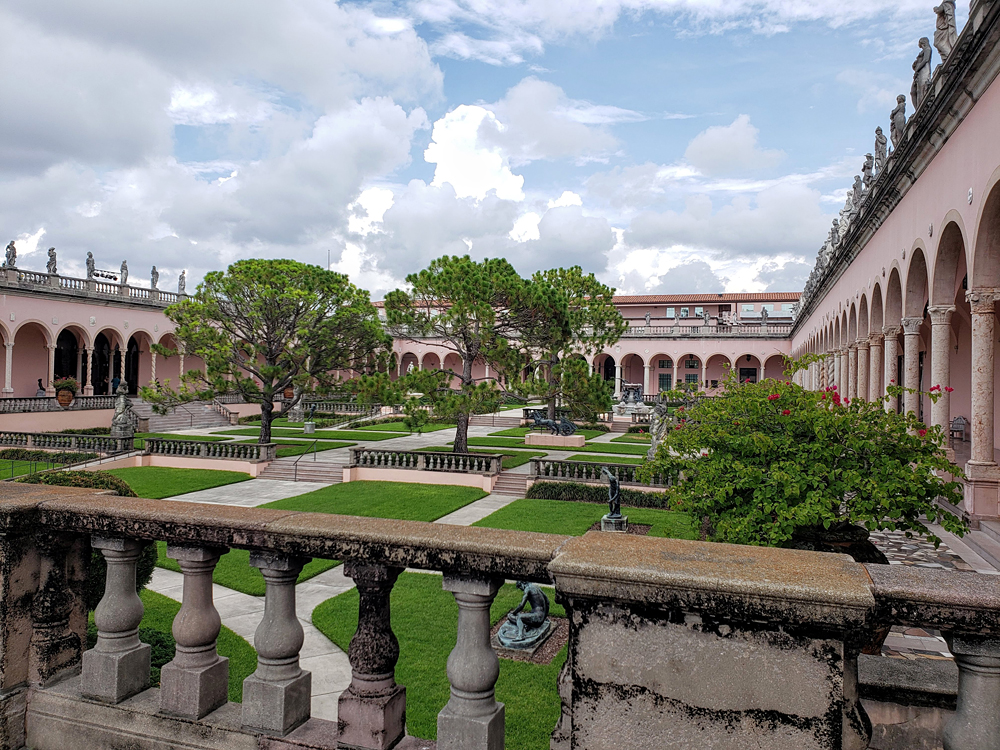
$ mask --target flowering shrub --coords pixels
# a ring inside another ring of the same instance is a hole
[[[785,546],[797,530],[860,523],[869,529],[905,530],[938,542],[925,523],[936,521],[952,533],[964,533],[964,522],[934,504],[938,496],[957,506],[962,501],[958,482],[945,480],[946,473],[960,478],[962,471],[946,459],[945,436],[939,427],[928,428],[913,415],[884,411],[884,403],[842,399],[835,387],[816,393],[786,381],[768,380],[741,384],[731,375],[717,395],[689,407],[684,420],[665,434],[654,459],[643,467],[644,474],[664,473],[674,480],[669,492],[669,505],[702,518],[712,540],[768,546]],[[790,363],[793,371],[808,362]],[[889,386],[896,396],[905,389]],[[933,400],[940,396],[939,391],[928,394]]]

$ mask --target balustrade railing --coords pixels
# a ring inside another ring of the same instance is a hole
[[[184,299],[186,295],[151,288],[130,286],[99,279],[96,275],[92,278],[75,278],[35,271],[12,268],[2,268],[0,272],[0,286],[9,287],[26,287],[38,292],[40,287],[48,287],[52,292],[76,296],[92,296],[122,298],[130,302],[166,306]]]
[[[303,399],[301,403],[304,410],[307,411],[314,408],[316,412],[346,415],[366,415],[379,413],[381,409],[380,405],[361,404],[352,402],[346,402],[319,400],[311,400]]]
[[[305,725],[288,746],[382,748],[397,746],[405,733],[407,691],[394,680],[401,647],[392,629],[389,595],[404,568],[440,572],[443,589],[454,594],[458,610],[454,646],[446,665],[421,664],[421,668],[446,668],[451,697],[437,716],[437,747],[443,750],[492,750],[504,746],[505,708],[495,698],[499,659],[490,644],[490,607],[505,579],[553,585],[569,619],[567,660],[557,680],[562,712],[550,739],[554,750],[612,748],[626,725],[630,748],[663,747],[663,737],[678,737],[677,747],[864,748],[872,732],[858,696],[858,653],[885,624],[938,629],[945,635],[959,668],[957,709],[932,745],[952,750],[993,747],[1000,725],[1000,576],[903,566],[861,565],[842,555],[593,532],[579,537],[257,508],[230,508],[224,516],[204,514],[205,505],[86,494],[50,487],[0,484],[0,557],[7,565],[0,586],[0,642],[7,688],[0,746],[54,750],[69,747],[180,746],[213,749],[285,745],[280,738]],[[304,640],[295,605],[297,575],[311,558],[344,560],[344,573],[358,586],[358,626],[349,652],[352,682],[339,698],[336,724],[310,717],[312,677],[299,663]],[[243,682],[243,704],[206,718],[226,703],[229,664],[215,649],[221,621],[213,600],[212,574],[219,558],[231,548],[246,549],[266,582],[264,614],[254,637],[258,669]],[[162,670],[160,689],[150,691],[150,649],[138,635],[144,607],[136,594],[136,568],[145,545],[162,540],[183,575],[182,605],[173,625],[175,656]],[[97,645],[83,652],[87,615],[82,597],[92,548],[108,562],[103,597],[94,613]],[[887,669],[905,660],[884,659]]]
[[[145,453],[151,455],[190,457],[258,462],[272,461],[276,459],[277,444],[218,442],[167,439],[159,438],[146,438],[145,443]]]
[[[638,476],[639,465],[614,463],[613,461],[566,461],[543,458],[531,458],[529,475],[540,480],[587,482],[603,481],[602,469],[606,468],[623,484],[659,487],[669,485],[669,480],[661,475],[654,475],[650,481],[643,481]]]
[[[114,409],[114,396],[83,396],[77,395],[68,407],[62,407],[55,397],[24,397],[4,398],[0,399],[0,413],[23,413],[53,411],[76,410]]]
[[[666,326],[631,326],[623,334],[623,338],[638,338],[711,337],[785,337],[791,332],[792,324],[772,324],[766,325],[751,324],[747,325],[678,325]]]
[[[502,469],[502,456],[498,454],[477,454],[370,449],[366,448],[350,448],[351,455],[349,467],[405,469],[490,475],[499,475]]]
[[[41,433],[2,431],[0,435],[0,446],[9,446],[44,449],[54,449],[107,454],[113,454],[131,451],[133,442],[131,438],[113,438],[107,435],[84,435],[65,433]]]
[[[239,425],[239,413],[233,410],[227,408],[219,398],[214,398],[211,404],[212,409],[227,419],[231,425]]]

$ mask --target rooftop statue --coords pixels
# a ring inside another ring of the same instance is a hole
[[[128,271],[127,262],[123,260],[120,271],[120,284],[123,286],[127,285],[128,275]]]
[[[182,270],[178,278],[178,295],[186,295],[186,270]]]
[[[90,279],[94,277],[95,267],[95,263],[92,251],[87,253],[86,265],[87,279]]]
[[[865,159],[862,172],[863,183],[866,192],[869,188],[873,180],[874,172],[874,161],[872,153],[867,153]]]
[[[17,253],[14,241],[12,239],[6,248],[6,256],[3,265],[5,267],[12,268],[16,267],[16,261]]]
[[[957,41],[956,10],[956,4],[954,0],[943,0],[940,5],[934,7],[933,9],[937,16],[934,38],[934,46],[940,54],[942,65],[946,63]]]
[[[852,206],[852,214],[856,214],[860,208],[863,197],[864,187],[861,175],[855,175],[851,196]]]
[[[648,328],[650,325],[651,316],[649,312],[648,311],[645,315],[645,326]]]
[[[875,129],[874,166],[875,175],[881,174],[885,164],[887,155],[887,140],[880,126]]]
[[[157,270],[155,264],[151,270],[151,289],[157,289],[158,282],[159,278],[159,274]]]
[[[545,639],[553,627],[548,617],[549,611],[549,599],[538,584],[519,580],[515,585],[525,593],[519,605],[511,611],[497,633],[497,639],[504,647],[514,649],[531,649]],[[526,605],[530,605],[530,611],[525,611]]]
[[[832,221],[832,225],[828,241],[829,257],[831,257],[838,243],[840,236],[839,221],[836,217]]]
[[[854,207],[853,198],[853,190],[849,190],[846,195],[845,203],[839,214],[840,218],[838,230],[839,230],[839,237],[843,237],[847,230]]]
[[[50,247],[48,251],[48,258],[46,266],[48,274],[54,275],[57,274],[57,255],[55,247]]]
[[[915,111],[926,94],[930,82],[932,51],[928,37],[922,37],[919,41],[920,50],[912,65],[914,71],[910,95]]]
[[[905,95],[901,94],[897,96],[897,106],[892,111],[890,116],[891,120],[890,125],[890,135],[893,149],[896,149],[901,141],[906,123],[906,102]]]

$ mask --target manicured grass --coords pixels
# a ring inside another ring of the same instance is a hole
[[[523,439],[517,438],[491,437],[468,437],[468,444],[474,446],[486,446],[506,448],[511,447],[526,447]]]
[[[0,480],[16,477],[47,470],[53,468],[62,468],[63,464],[57,464],[41,461],[0,460]]]
[[[521,427],[517,428],[511,428],[500,431],[489,433],[490,436],[497,437],[523,437],[530,432],[534,431],[540,434],[548,434],[549,430],[533,430],[529,427]],[[583,435],[587,440],[606,434],[602,431],[583,429],[577,429],[574,435]]]
[[[593,453],[618,454],[644,456],[648,450],[648,446],[644,444],[628,444],[604,442],[598,443],[589,443],[582,447],[571,450]]]
[[[361,429],[353,430],[343,429],[345,430],[329,431],[323,437],[328,437],[351,440],[362,441],[378,441],[400,437],[407,437],[410,433],[402,432],[385,432],[362,430]]]
[[[421,485],[408,483],[363,481],[328,486],[312,492],[266,504],[260,507],[290,510],[406,520],[433,521],[485,496],[487,492],[469,487],[434,485]],[[263,595],[265,590],[264,581],[259,571],[249,566],[249,554],[247,550],[234,549],[221,557],[213,575],[214,583],[252,595]],[[339,561],[314,559],[304,567],[296,582],[300,583],[340,564]],[[158,566],[173,570],[180,570],[176,562],[166,557],[166,545],[161,542],[158,546]]]
[[[502,469],[511,469],[526,464],[533,457],[545,456],[545,452],[528,450],[505,452],[501,450],[475,449],[470,449],[470,453],[499,454],[502,456]],[[418,451],[435,452],[451,452],[453,447],[447,446],[434,446],[430,447],[417,448]]]
[[[159,499],[249,480],[251,475],[242,472],[213,470],[159,467],[131,467],[110,470],[109,473],[116,475],[128,483],[140,498]]]
[[[645,459],[628,456],[616,456],[608,461],[610,463],[636,465],[641,465]],[[600,462],[601,458],[593,455],[585,454],[578,454],[570,456],[563,460],[590,462]]]
[[[559,500],[521,499],[510,504],[474,524],[484,527],[574,535],[584,535],[607,511],[607,505]],[[623,508],[622,512],[628,517],[630,523],[651,525],[650,536],[690,539],[697,539],[695,526],[689,515],[678,512],[646,508]]]
[[[383,431],[409,433],[405,424],[401,421],[396,421],[371,425],[363,425],[355,429],[370,431]],[[455,424],[429,423],[421,427],[423,432],[432,432],[454,428]]]
[[[633,443],[642,442],[647,443],[651,442],[651,437],[648,433],[644,434],[638,434],[632,433],[613,438],[612,437],[611,442],[620,443]]]
[[[311,440],[320,438],[325,439],[359,441],[379,441],[399,437],[405,437],[407,433],[386,433],[351,430],[318,430],[313,434],[307,435],[301,430],[272,428],[272,439],[291,438]],[[260,427],[224,431],[213,433],[217,435],[240,435],[257,437],[260,433]]]
[[[301,441],[294,442],[278,442],[277,457],[281,458],[301,455],[308,452],[311,453],[313,450],[311,442]],[[319,441],[314,449],[319,452],[341,448],[351,447],[358,444],[353,442],[333,441]],[[237,441],[243,443],[255,443],[254,439],[253,440]]]
[[[421,738],[436,739],[436,716],[449,698],[450,690],[446,672],[446,661],[456,641],[457,608],[452,594],[443,590],[441,576],[418,573],[403,573],[395,584],[391,596],[391,624],[399,642],[400,657],[396,667],[396,680],[406,687],[407,733]],[[537,665],[500,658],[500,674],[496,686],[496,699],[505,704],[506,734],[505,747],[509,750],[548,750],[551,732],[559,717],[560,703],[557,691],[557,676],[567,654],[564,647],[550,665]],[[313,612],[312,623],[342,649],[346,650],[357,627],[358,611],[358,593],[355,589],[321,603]],[[508,583],[499,592],[491,609],[491,621],[495,624],[520,602],[521,592]],[[552,615],[565,616],[563,608],[554,604],[549,608]],[[552,600],[552,589],[545,589]]]
[[[151,674],[153,687],[159,684],[160,668],[174,657],[174,641],[171,630],[173,620],[181,606],[179,602],[149,590],[143,590],[140,594],[144,607],[144,615],[139,627],[139,636],[142,641],[151,645]],[[217,641],[217,649],[220,656],[229,657],[229,701],[242,702],[243,680],[255,671],[257,664],[257,655],[251,644],[223,625]],[[89,647],[96,641],[96,630],[91,619],[88,635]]]

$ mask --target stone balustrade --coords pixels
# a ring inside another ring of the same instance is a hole
[[[158,438],[145,438],[144,454],[149,455],[186,457],[247,461],[256,463],[273,461],[276,457],[277,444],[218,442],[187,440],[177,440]]]
[[[0,399],[0,413],[24,413],[71,410],[97,410],[114,409],[114,403],[115,397],[110,395],[98,396],[85,396],[77,395],[68,407],[62,407],[55,397],[13,397]]]
[[[665,476],[657,475],[647,482],[641,480],[638,476],[639,465],[614,463],[613,461],[573,461],[531,457],[529,475],[534,480],[588,482],[603,482],[602,469],[607,468],[624,485],[661,487],[670,483]]]
[[[543,404],[533,407],[526,407],[521,409],[521,419],[529,424],[533,421],[532,413],[537,412],[544,418],[547,418],[547,406]],[[571,410],[564,407],[557,407],[555,417],[557,421],[563,417],[572,420]],[[613,412],[599,412],[595,415],[597,422],[609,422],[613,421]]]
[[[669,326],[631,326],[624,331],[623,338],[667,338],[688,337],[711,338],[783,338],[788,336],[792,328],[792,324],[749,324],[747,325],[677,325]]]
[[[3,431],[0,435],[0,446],[87,452],[106,454],[115,454],[132,451],[133,447],[132,438],[113,438],[107,435],[84,435],[65,433],[38,433]]]
[[[351,448],[349,468],[371,468],[404,469],[472,474],[491,476],[499,475],[502,469],[502,455],[492,454],[389,450],[373,448]]]
[[[231,425],[239,425],[239,412],[230,409],[221,401],[216,397],[211,403],[211,408],[218,413],[227,419]]]
[[[368,416],[379,413],[382,407],[378,405],[362,404],[351,402],[347,402],[320,400],[312,400],[302,399],[302,408],[305,410],[315,409],[316,412],[328,414]]]
[[[80,298],[113,298],[135,304],[165,307],[180,301],[188,296],[173,292],[145,287],[138,287],[105,281],[95,278],[77,278],[41,272],[4,267],[0,269],[0,287],[11,289],[21,288],[35,292],[47,292]]]
[[[891,623],[942,630],[959,663],[958,708],[942,732],[945,750],[983,750],[996,746],[1000,681],[1000,578],[956,571],[857,564],[847,556],[594,532],[578,537],[313,513],[112,497],[87,490],[3,484],[0,493],[0,708],[0,746],[52,750],[74,747],[164,747],[304,749],[420,747],[404,735],[407,689],[394,681],[400,647],[390,622],[390,592],[404,568],[437,572],[459,606],[455,644],[446,666],[451,696],[438,715],[438,749],[491,750],[504,747],[505,707],[495,699],[498,659],[490,644],[490,605],[505,579],[553,584],[568,616],[568,658],[557,680],[562,712],[550,740],[553,749],[764,747],[775,750],[860,750],[867,747],[872,730],[859,696],[858,655],[880,627]],[[349,649],[352,683],[340,698],[337,724],[310,718],[311,675],[298,664],[304,637],[295,614],[295,577],[309,558],[340,559],[359,589],[359,626]],[[265,612],[255,637],[259,668],[244,681],[243,707],[225,703],[229,664],[215,650],[221,621],[213,603],[212,571],[219,556],[232,547],[246,549],[266,580]],[[135,594],[135,570],[143,545],[162,540],[184,576],[181,610],[174,621],[175,657],[162,671],[160,688],[149,689],[149,649],[136,637],[143,606]],[[83,600],[90,548],[99,549],[109,564],[104,594],[95,614],[97,645],[84,652],[87,617]]]

